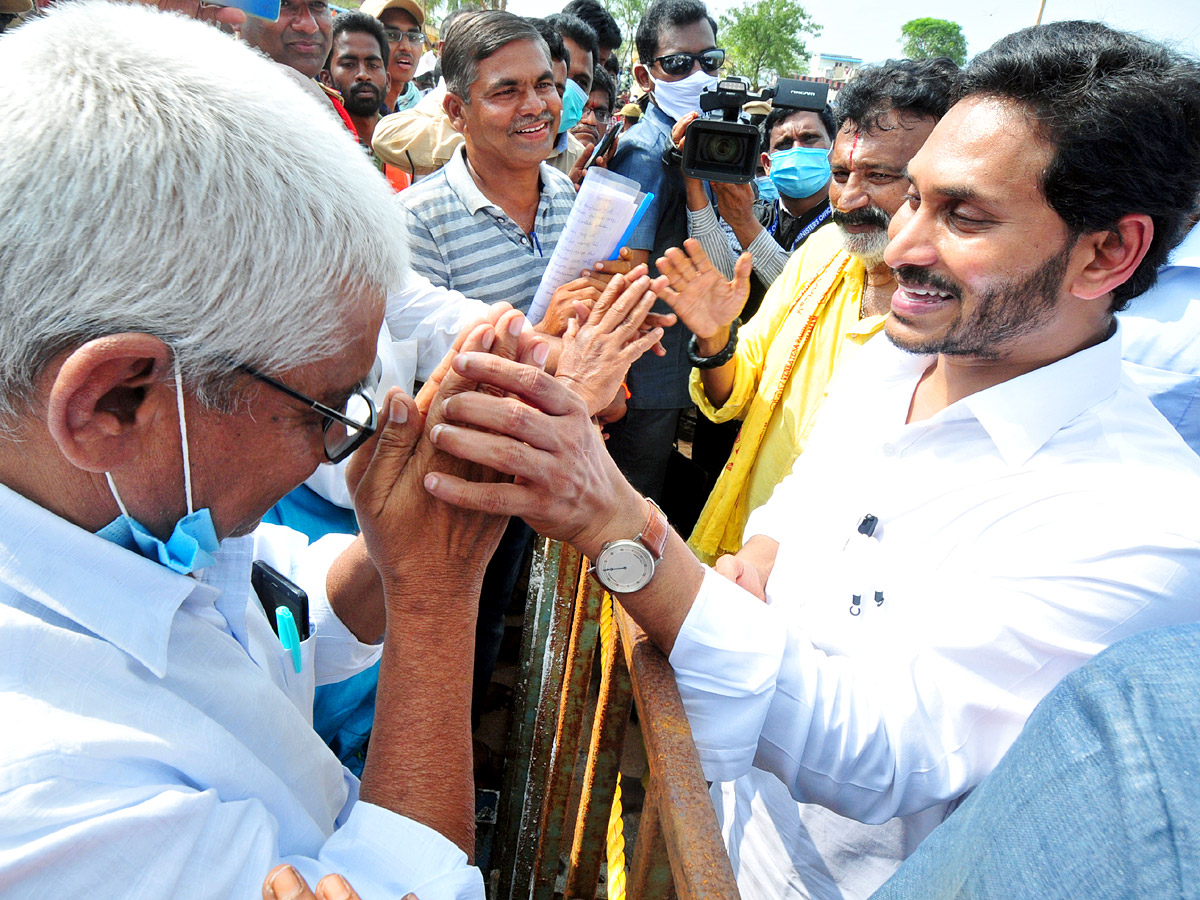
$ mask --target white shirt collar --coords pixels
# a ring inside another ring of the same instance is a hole
[[[72,524],[0,484],[0,582],[78,624],[128,654],[159,677],[165,675],[171,622],[184,600],[195,591],[215,591]]]
[[[1121,375],[1121,339],[1118,324],[1112,334],[1099,344],[1077,352],[1063,359],[964,398],[960,403],[977,419],[990,436],[1006,463],[1013,467],[1024,464],[1058,431],[1087,409],[1097,404],[1117,390]]]
[[[487,198],[479,188],[469,171],[466,156],[466,149],[464,145],[455,151],[444,167],[448,183],[473,216],[479,209],[494,209],[501,215],[506,215],[502,209]],[[546,187],[550,182],[542,168],[548,164],[539,162],[539,180],[541,187],[539,198],[539,212],[541,207],[541,196],[546,193]]]
[[[1195,268],[1200,268],[1200,223],[1190,229],[1183,239],[1170,253],[1166,267],[1183,266]]]

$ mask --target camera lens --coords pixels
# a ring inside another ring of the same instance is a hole
[[[732,165],[740,161],[744,143],[735,136],[720,134],[706,135],[706,140],[700,150],[697,161],[709,164]]]

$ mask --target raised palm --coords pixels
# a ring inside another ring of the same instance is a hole
[[[748,297],[752,259],[750,253],[743,253],[736,262],[733,280],[726,280],[722,273],[714,267],[698,241],[690,238],[684,242],[684,248],[670,248],[657,262],[657,268],[668,283],[657,290],[663,300],[668,303],[688,329],[702,340],[710,338],[727,328],[741,312]]]

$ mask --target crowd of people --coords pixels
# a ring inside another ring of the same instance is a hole
[[[1094,22],[1061,22],[1009,34],[961,69],[949,60],[894,60],[865,68],[823,109],[762,109],[760,176],[749,184],[700,181],[679,165],[689,126],[724,68],[717,24],[701,0],[653,0],[637,28],[632,72],[620,71],[621,30],[597,0],[576,0],[544,20],[462,6],[432,30],[419,0],[373,0],[337,15],[325,0],[283,0],[275,21],[186,0],[150,5],[64,0],[12,27],[27,0],[0,5],[0,142],[0,695],[0,890],[7,896],[348,898],[482,898],[473,852],[473,734],[492,674],[510,601],[534,533],[572,543],[670,661],[744,898],[1177,897],[1195,893],[1200,612],[1200,224],[1200,59]],[[628,178],[652,199],[622,249],[554,288],[544,316],[526,318],[591,166]],[[676,468],[681,420],[698,408],[690,475]],[[707,500],[695,523],[673,501],[680,480]]]

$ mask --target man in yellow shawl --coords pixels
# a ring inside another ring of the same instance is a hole
[[[739,335],[736,318],[746,301],[751,260],[748,253],[738,260],[733,281],[725,281],[693,239],[669,251],[657,266],[671,280],[666,299],[694,335],[689,349],[693,364],[690,394],[704,415],[718,423],[736,419],[744,421],[739,436],[688,543],[706,564],[740,549],[748,513],[765,503],[804,448],[835,369],[882,327],[896,283],[883,257],[890,219],[904,201],[909,186],[905,167],[949,106],[958,69],[949,60],[903,60],[865,69],[841,91],[836,108],[838,131],[830,153],[832,224],[818,230],[793,256],[766,295],[760,308]]]

